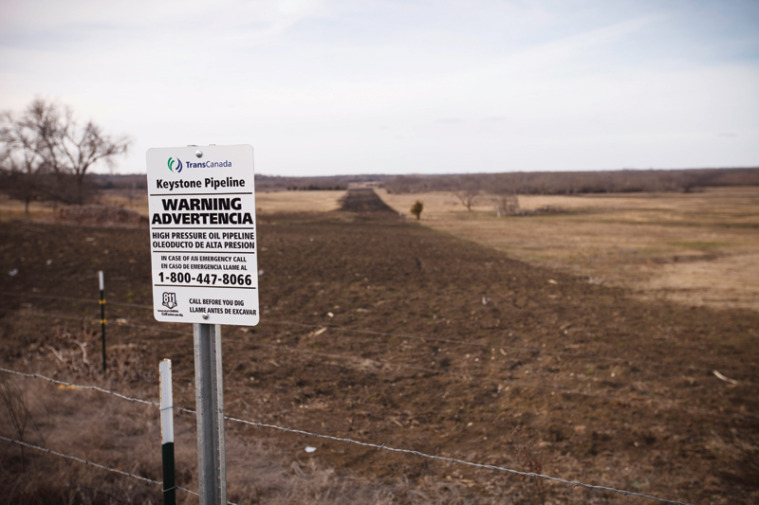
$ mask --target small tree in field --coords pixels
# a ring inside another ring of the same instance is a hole
[[[453,181],[453,193],[467,209],[470,213],[473,205],[480,195],[481,191],[481,187],[480,180],[475,176],[469,175],[467,176],[461,176]]]
[[[417,220],[419,220],[423,209],[423,204],[421,201],[417,200],[411,208],[410,210],[413,215],[415,215]]]
[[[497,178],[491,185],[490,191],[495,196],[496,215],[499,217],[519,214],[520,208],[517,190],[520,186],[521,174],[513,174],[511,178]]]

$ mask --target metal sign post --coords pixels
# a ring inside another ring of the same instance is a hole
[[[221,360],[221,326],[209,324],[194,324],[194,347],[196,391],[198,462],[200,505],[226,505],[226,484],[222,373]]]

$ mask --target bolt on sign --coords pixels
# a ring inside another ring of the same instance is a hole
[[[147,166],[154,317],[159,321],[252,326],[259,322],[258,280],[256,238],[253,150],[249,145],[212,146],[201,147],[155,148],[147,150]]]

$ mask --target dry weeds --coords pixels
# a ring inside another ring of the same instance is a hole
[[[157,408],[112,397],[99,392],[52,384],[38,379],[19,379],[2,375],[3,385],[12,386],[15,404],[22,404],[31,428],[23,438],[9,416],[0,416],[0,434],[60,453],[66,457],[0,441],[0,494],[5,502],[20,505],[42,503],[76,503],[84,505],[133,503],[158,504],[163,502],[160,486],[140,479],[162,481],[159,413]],[[272,505],[293,505],[305,503],[343,505],[362,503],[377,505],[427,503],[432,505],[467,503],[467,484],[452,482],[441,483],[431,479],[414,486],[404,479],[385,481],[364,479],[318,465],[315,457],[305,452],[288,453],[266,442],[268,432],[258,432],[258,441],[244,442],[251,439],[250,430],[227,425],[226,447],[228,499],[235,503],[264,503]],[[182,488],[197,492],[197,459],[194,415],[178,413],[175,419],[176,483]],[[197,496],[181,489],[177,493],[177,503],[187,505],[197,503]],[[108,387],[121,391],[126,385],[111,381]],[[66,379],[83,382],[83,378],[73,375]],[[98,467],[71,458],[78,458],[102,466]],[[71,363],[71,368],[78,368],[78,363]]]

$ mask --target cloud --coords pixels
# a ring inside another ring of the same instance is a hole
[[[91,117],[115,133],[127,133],[138,139],[125,171],[141,170],[147,147],[196,143],[253,143],[258,166],[269,173],[350,171],[362,167],[376,171],[452,170],[470,163],[492,171],[513,163],[526,168],[556,168],[555,163],[582,168],[640,165],[638,151],[646,152],[651,166],[700,153],[706,158],[719,149],[734,164],[736,151],[747,159],[757,159],[749,144],[759,129],[759,71],[755,31],[731,9],[719,20],[701,2],[682,9],[654,2],[626,2],[478,1],[464,4],[453,0],[401,2],[387,0],[343,1],[289,0],[252,2],[242,0],[106,2],[91,0],[4,0],[0,17],[0,109],[20,109],[38,94],[70,104],[84,118]],[[714,132],[735,132],[734,142],[721,142]],[[716,48],[705,58],[704,47]]]
[[[435,123],[438,124],[450,125],[461,124],[465,122],[462,118],[454,117],[445,117],[443,118],[439,118],[435,120]]]

